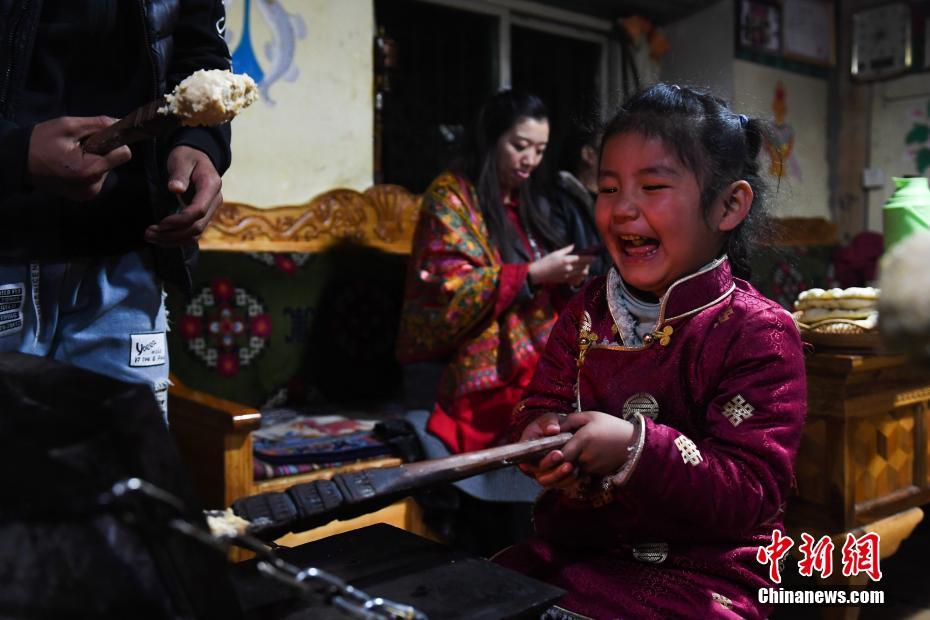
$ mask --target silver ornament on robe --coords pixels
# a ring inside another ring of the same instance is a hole
[[[638,413],[655,421],[659,413],[659,406],[657,400],[650,394],[642,392],[634,395],[627,399],[622,408],[622,417],[628,421],[632,421],[636,413]]]
[[[666,543],[641,543],[633,546],[632,553],[635,559],[642,562],[657,564],[664,562],[668,558],[669,545]]]

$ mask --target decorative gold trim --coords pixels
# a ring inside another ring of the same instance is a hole
[[[913,390],[901,392],[895,395],[894,406],[896,408],[910,405],[930,399],[930,388],[925,387]]]
[[[304,205],[275,207],[265,209],[239,203],[225,203],[220,207],[200,240],[200,249],[218,251],[321,252],[338,245],[351,244],[376,248],[389,253],[409,254],[420,205],[420,198],[399,185],[384,184],[371,187],[362,193],[349,189],[335,189],[317,196]]]
[[[665,323],[670,323],[687,317],[716,305],[722,302],[734,292],[735,288],[735,283],[732,283],[725,293],[714,300],[702,306],[681,314],[665,319]],[[664,306],[661,311],[664,312]]]
[[[670,338],[672,332],[659,332],[659,326],[673,322],[687,317],[711,307],[720,303],[732,294],[736,288],[734,282],[724,294],[707,304],[671,318],[666,319],[662,318],[665,310],[664,300],[660,306],[659,317],[656,326],[656,331],[651,334],[647,334],[647,337],[652,336],[647,343],[645,337],[643,345],[626,347],[628,346],[609,344],[610,345],[594,344],[589,348],[596,349],[604,349],[620,351],[638,351],[647,349],[660,339]],[[660,344],[667,346],[668,342]]]

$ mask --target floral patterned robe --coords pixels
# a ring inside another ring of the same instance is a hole
[[[509,428],[510,414],[529,382],[556,316],[547,289],[541,288],[532,294],[527,284],[528,262],[503,265],[498,250],[491,244],[472,184],[448,171],[437,178],[424,195],[414,239],[397,348],[398,359],[403,363],[427,360],[447,361],[428,429],[442,439],[452,452],[464,452],[488,447],[499,441]]]
[[[770,544],[773,529],[783,530],[783,510],[793,479],[793,462],[800,441],[806,408],[806,380],[800,336],[789,313],[732,275],[725,257],[695,274],[677,281],[663,298],[655,331],[639,346],[624,346],[624,333],[631,327],[619,318],[604,277],[593,280],[569,305],[559,319],[524,400],[514,411],[515,435],[541,413],[595,410],[626,417],[642,425],[641,443],[632,452],[631,461],[605,492],[595,488],[589,495],[549,490],[536,502],[534,518],[536,537],[500,553],[494,560],[568,590],[560,606],[595,618],[763,617],[772,611],[756,603],[756,589],[769,586],[767,568],[755,560],[758,546]]]

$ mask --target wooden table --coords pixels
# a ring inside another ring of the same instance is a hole
[[[817,352],[807,359],[808,411],[804,434],[796,463],[798,493],[789,503],[786,519],[789,532],[799,545],[801,531],[818,538],[826,534],[832,537],[835,545],[834,574],[839,573],[837,585],[863,585],[864,579],[843,581],[838,559],[847,531],[859,535],[869,530],[881,534],[881,558],[892,555],[923,517],[922,505],[930,501],[930,369],[917,366],[903,355]],[[843,617],[855,617],[859,609],[847,607],[839,613]]]

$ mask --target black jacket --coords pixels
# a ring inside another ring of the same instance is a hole
[[[576,252],[582,252],[595,255],[597,259],[590,269],[590,275],[602,275],[608,272],[612,263],[597,230],[594,215],[594,196],[571,174],[563,171],[559,174],[556,187],[555,206],[552,217],[555,226],[564,232],[566,242],[574,244]]]
[[[19,125],[23,96],[35,51],[33,47],[41,18],[42,0],[0,0],[0,261],[66,260],[119,254],[145,245],[142,237],[146,224],[157,222],[179,208],[176,197],[166,191],[165,161],[171,149],[184,144],[207,153],[220,175],[230,164],[230,125],[211,128],[181,128],[166,137],[133,145],[133,165],[137,174],[120,174],[124,166],[115,170],[100,196],[88,203],[75,203],[32,188],[26,182],[26,159],[32,124]],[[128,102],[135,108],[173,89],[176,84],[197,69],[229,69],[229,52],[222,36],[225,20],[222,0],[108,0],[121,3],[122,15],[138,22],[120,25],[143,33],[131,73],[142,75],[140,92],[127,95],[138,100]],[[157,271],[162,278],[190,289],[190,266],[196,254],[196,244],[182,248],[154,248]],[[103,100],[98,102],[102,113],[108,102]],[[134,217],[125,217],[128,208],[133,210]]]

